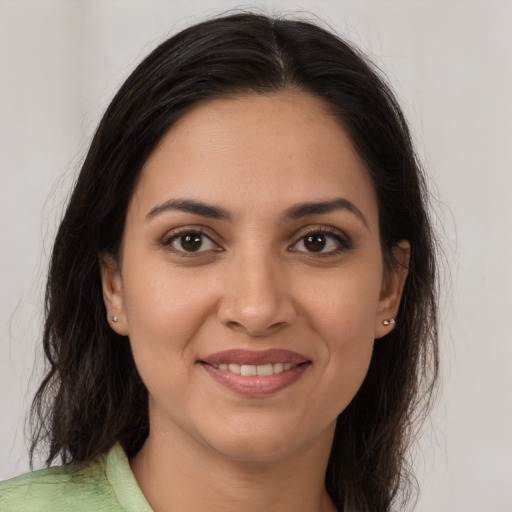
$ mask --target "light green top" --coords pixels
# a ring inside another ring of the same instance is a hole
[[[86,465],[54,467],[33,472],[0,483],[0,512],[101,512],[151,512],[152,510],[141,491],[131,471],[127,457],[120,445],[116,444],[108,453],[102,456],[94,463]]]

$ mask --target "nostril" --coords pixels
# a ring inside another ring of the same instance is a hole
[[[234,321],[230,321],[226,323],[226,326],[232,329],[239,330],[243,329],[243,326],[239,323]]]
[[[260,293],[252,293],[245,287],[240,288],[235,286],[231,288],[229,293],[224,294],[218,304],[216,312],[218,320],[225,326],[233,330],[244,332],[251,336],[259,337],[268,335],[292,323],[296,316],[296,309],[287,294],[276,292],[272,294],[268,293],[264,296]]]
[[[273,333],[283,327],[287,325],[287,322],[277,322],[267,326],[259,326],[261,327],[247,325],[234,321],[230,321],[225,323],[226,326],[231,329],[239,332],[243,332],[255,338],[267,336]]]

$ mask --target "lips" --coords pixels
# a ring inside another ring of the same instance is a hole
[[[231,364],[221,363],[218,365],[212,365],[213,367],[224,371],[228,371],[235,374],[247,376],[267,376],[280,373],[284,371],[288,371],[296,366],[295,364],[287,362],[288,363],[269,363],[261,365],[253,365],[230,363]]]
[[[201,361],[211,365],[228,364],[251,365],[260,365],[282,363],[282,364],[289,363],[296,365],[302,364],[308,361],[308,358],[298,353],[292,351],[279,349],[271,349],[263,351],[256,351],[238,350],[234,349],[220,352],[205,357]]]
[[[307,357],[292,351],[277,349],[271,349],[264,351],[229,350],[212,354],[198,361],[203,367],[214,379],[225,387],[240,394],[251,396],[262,396],[274,393],[296,382],[303,373],[312,363]]]

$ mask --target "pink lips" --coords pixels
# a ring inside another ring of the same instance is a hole
[[[297,381],[304,371],[309,367],[311,362],[303,355],[288,350],[274,349],[263,351],[234,350],[221,351],[208,356],[199,361],[204,369],[218,382],[227,388],[237,393],[249,396],[259,397],[275,393]],[[230,364],[255,366],[273,364],[277,363],[293,365],[292,368],[270,375],[242,375],[223,369],[218,368],[218,365]]]
[[[279,349],[271,349],[263,351],[253,351],[232,349],[216,353],[203,358],[201,361],[211,365],[226,363],[230,363],[250,365],[260,365],[274,363],[285,363],[287,362],[298,365],[309,361],[306,357],[292,351]]]

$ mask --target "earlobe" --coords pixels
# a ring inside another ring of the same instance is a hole
[[[394,261],[392,267],[387,270],[383,280],[377,313],[375,323],[375,331],[374,335],[375,339],[381,338],[390,332],[395,326],[395,319],[399,308],[403,290],[407,277],[409,268],[410,252],[410,243],[406,240],[402,240],[393,246],[392,251]]]
[[[106,308],[107,320],[112,329],[117,333],[121,335],[128,335],[124,298],[122,278],[118,262],[111,254],[101,254],[99,257],[100,273],[102,284],[103,299]]]

